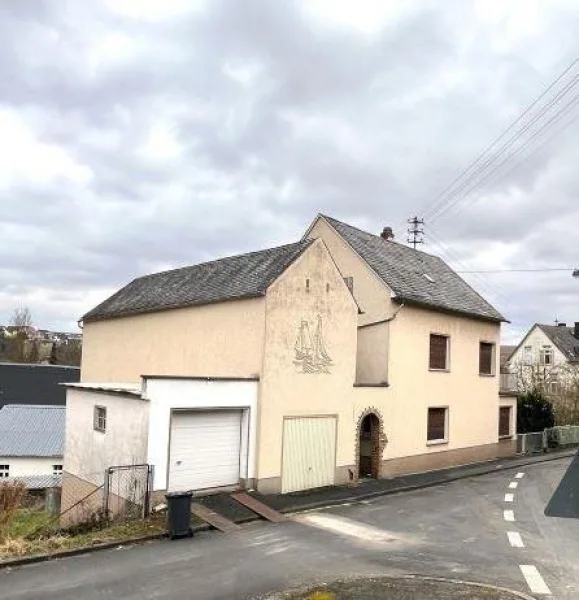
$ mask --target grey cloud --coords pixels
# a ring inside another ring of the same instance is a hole
[[[0,105],[17,109],[32,125],[39,140],[63,148],[74,161],[89,168],[93,177],[85,184],[64,179],[43,183],[26,179],[0,191],[0,221],[7,248],[0,274],[0,312],[42,296],[31,308],[45,326],[73,326],[90,296],[104,294],[139,274],[288,241],[300,235],[319,210],[379,232],[384,224],[398,224],[427,205],[488,142],[515,117],[562,65],[566,49],[572,47],[579,16],[562,2],[546,11],[544,36],[508,47],[493,46],[494,28],[476,21],[474,3],[417,3],[374,36],[310,21],[297,0],[282,2],[213,0],[206,8],[156,22],[141,21],[110,12],[99,2],[17,2],[0,8],[0,51],[4,76],[0,84]],[[579,178],[565,173],[565,165],[578,159],[573,136],[562,136],[506,178],[483,185],[481,199],[433,224],[433,230],[464,263],[483,268],[480,257],[493,244],[514,242],[516,249],[504,266],[566,264],[579,258],[567,241],[569,220],[575,217]],[[475,276],[471,282],[513,319],[513,334],[531,321],[552,319],[555,305],[561,317],[572,321],[576,281]],[[169,124],[182,154],[155,159],[141,153],[151,128],[158,120]],[[96,61],[94,44],[113,32],[127,37],[130,54]],[[244,84],[228,74],[227,69],[253,68],[252,80]],[[522,196],[522,205],[512,201],[512,194]],[[443,253],[433,244],[426,250]]]

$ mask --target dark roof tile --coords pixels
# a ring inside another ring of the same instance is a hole
[[[574,327],[537,324],[538,326],[553,343],[565,356],[569,361],[574,362],[579,361],[579,339],[574,336]]]
[[[505,321],[504,317],[461,278],[440,258],[408,247],[393,241],[389,241],[329,217],[321,215],[325,219],[393,291],[398,301],[408,302],[494,321]]]
[[[94,320],[182,307],[207,304],[219,301],[262,296],[270,284],[310,245],[312,241],[301,241],[295,243],[265,250],[224,258],[209,262],[145,276],[135,279],[82,317],[84,321]]]

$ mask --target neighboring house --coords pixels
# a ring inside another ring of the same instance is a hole
[[[571,378],[577,378],[577,373],[579,369],[579,321],[569,328],[565,323],[554,325],[534,324],[517,347],[512,352],[507,363],[507,369],[516,376],[521,389],[541,388],[545,393],[556,394],[559,390],[561,385]]]
[[[58,406],[8,405],[0,409],[0,480],[21,480],[30,488],[53,487],[60,484],[63,465],[63,456],[65,416],[65,408]]]
[[[0,362],[0,408],[6,404],[49,405],[65,405],[66,399],[66,389],[60,384],[79,381],[80,377],[80,369],[76,367],[48,365],[43,364]]]
[[[440,259],[319,215],[301,242],[138,278],[84,316],[81,383],[68,385],[65,467],[62,504],[64,509],[103,483],[104,472],[110,465],[154,464],[154,490],[201,490],[240,485],[264,492],[288,492],[358,480],[359,476],[384,477],[482,460],[512,453],[516,404],[512,396],[499,395],[499,329],[504,318]]]

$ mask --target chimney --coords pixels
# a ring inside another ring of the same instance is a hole
[[[567,324],[564,322],[559,322],[557,325],[560,327],[567,327]]]
[[[579,338],[579,322],[575,322],[574,325],[574,335],[578,340]]]
[[[380,236],[383,239],[389,241],[394,240],[394,235],[393,231],[391,227],[384,227],[382,232]]]

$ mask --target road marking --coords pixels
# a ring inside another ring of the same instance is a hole
[[[505,502],[513,502],[514,500],[514,494],[512,493],[506,493],[504,499]]]
[[[516,489],[518,486],[518,482],[517,482],[514,481],[509,483],[509,488],[512,489]]]
[[[388,532],[370,525],[366,525],[350,519],[333,515],[317,513],[309,513],[307,514],[299,514],[293,517],[294,520],[304,524],[313,526],[347,536],[370,542],[389,542],[398,540]]]
[[[520,533],[511,531],[510,530],[507,534],[510,545],[513,547],[523,548],[524,546]]]
[[[513,510],[504,510],[503,513],[505,522],[506,521],[514,522],[515,521],[514,512]]]
[[[531,591],[536,594],[551,594],[550,590],[543,579],[536,567],[532,565],[520,565],[520,568]]]
[[[517,479],[520,479],[524,477],[525,473],[521,472],[520,472],[515,475],[516,480]]]

